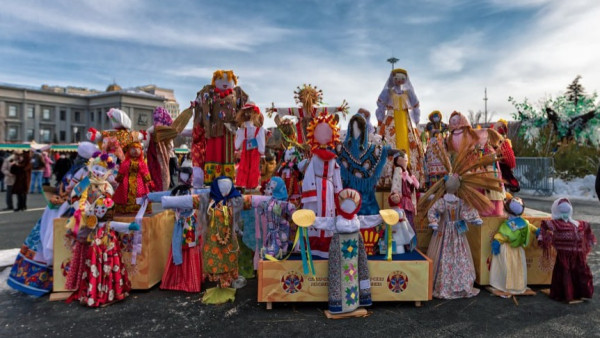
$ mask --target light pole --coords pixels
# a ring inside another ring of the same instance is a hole
[[[392,67],[392,71],[394,69],[394,65],[400,60],[392,56],[391,58],[387,59],[387,62],[391,63]]]

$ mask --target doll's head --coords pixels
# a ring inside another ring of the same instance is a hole
[[[85,214],[88,218],[93,219],[100,221],[107,220],[112,218],[113,214],[114,201],[109,196],[105,195],[100,195],[96,200],[91,203],[86,202],[84,210]],[[88,224],[89,228],[95,226],[95,224]]]
[[[393,72],[392,77],[394,86],[400,86],[406,83],[408,76],[406,70],[402,69],[394,69]]]
[[[315,86],[303,84],[303,86],[298,86],[294,93],[294,97],[297,104],[300,104],[307,113],[309,117],[312,112],[313,107],[321,105],[323,97],[323,92]]]
[[[501,118],[498,122],[493,125],[493,129],[501,135],[501,136],[506,137],[508,133],[508,125],[506,120],[502,119]]]
[[[262,126],[261,119],[260,119],[262,115],[259,108],[255,103],[250,101],[241,108],[236,115],[235,121],[239,127],[243,126],[245,122],[252,121],[254,126],[257,127]]]
[[[440,111],[436,110],[430,113],[428,117],[429,121],[433,123],[439,123],[441,120],[442,122],[442,115]]]
[[[134,142],[128,147],[127,152],[128,157],[132,159],[138,159],[142,156],[143,152],[142,144],[139,142]]]
[[[348,141],[351,143],[354,142],[358,142],[359,146],[364,147],[368,138],[367,132],[366,131],[367,123],[363,115],[359,114],[354,114],[351,118],[348,125],[348,129],[346,139]]]
[[[447,175],[444,177],[445,181],[445,187],[446,193],[451,194],[456,194],[460,188],[461,184],[460,178],[459,175],[455,174],[449,174],[451,175]]]
[[[130,119],[128,115],[123,111],[119,109],[115,108],[112,108],[106,113],[110,120],[112,125],[113,129],[131,129],[132,124]]]
[[[172,118],[168,111],[163,107],[158,106],[160,107],[156,107],[153,113],[153,118],[154,126],[170,126],[173,122]]]
[[[212,85],[221,90],[233,89],[237,84],[237,78],[232,70],[218,70],[213,73],[212,81]]]
[[[451,114],[449,121],[449,127],[450,131],[452,131],[457,130],[461,128],[470,127],[470,124],[465,116],[459,112],[455,111]]]
[[[361,196],[359,192],[353,189],[346,188],[346,189],[341,190],[338,196],[335,200],[337,210],[340,215],[348,219],[352,219],[359,211],[361,207],[362,201]]]
[[[334,148],[336,143],[339,142],[339,129],[337,125],[337,116],[322,112],[319,116],[311,121],[307,129],[307,138],[313,150],[320,149]]]
[[[504,208],[505,210],[509,215],[520,216],[524,213],[525,206],[521,198],[517,197],[510,196],[505,199],[504,204]]]
[[[403,169],[407,169],[408,165],[408,157],[405,151],[403,150],[399,150],[393,155],[394,157],[394,166],[398,167],[402,167]]]
[[[189,167],[181,167],[179,170],[179,176],[178,174],[179,184],[180,184],[188,186],[188,187],[192,185],[193,177],[193,168]]]
[[[555,200],[553,204],[551,209],[552,213],[552,219],[560,219],[564,221],[574,223],[572,224],[578,225],[579,223],[572,218],[573,214],[573,208],[571,203],[568,198],[560,198]]]
[[[104,153],[96,152],[88,162],[88,174],[91,179],[98,181],[103,181],[107,180],[110,175],[113,174],[112,171],[114,169],[115,165],[112,158],[110,157],[108,153]]]
[[[278,177],[272,177],[265,187],[264,194],[267,196],[273,196],[274,199],[285,201],[288,197],[287,189],[284,182],[282,178]]]

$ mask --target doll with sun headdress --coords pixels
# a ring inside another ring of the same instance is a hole
[[[426,255],[433,260],[433,296],[437,298],[450,299],[472,297],[480,292],[472,286],[476,277],[474,265],[469,244],[466,237],[467,223],[478,225],[483,223],[476,210],[484,210],[492,204],[487,197],[479,191],[480,189],[501,190],[499,178],[489,177],[485,171],[470,171],[474,168],[488,166],[496,161],[495,154],[487,154],[473,162],[468,158],[473,148],[464,148],[454,159],[451,165],[447,159],[446,155],[440,154],[448,173],[442,180],[433,185],[419,200],[417,218],[422,221],[426,217],[430,228],[434,230]]]
[[[294,93],[294,98],[296,102],[301,107],[278,108],[273,106],[267,110],[269,114],[275,113],[280,116],[293,116],[298,120],[296,124],[296,131],[299,143],[306,143],[308,139],[307,133],[307,129],[311,121],[322,113],[332,114],[341,113],[345,116],[348,110],[347,102],[344,100],[340,106],[327,107],[323,105],[323,91],[315,86],[303,84],[302,87],[298,86]]]
[[[307,131],[308,142],[311,146],[312,156],[305,171],[304,179],[302,183],[302,200],[303,208],[313,210],[318,217],[331,217],[336,216],[335,197],[342,189],[340,167],[336,160],[337,156],[334,150],[335,145],[339,140],[339,130],[336,116],[323,112],[309,124]],[[333,234],[331,231],[322,230],[312,227],[307,230],[312,254],[326,258],[328,254],[329,243]]]

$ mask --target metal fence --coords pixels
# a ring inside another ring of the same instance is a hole
[[[554,159],[547,157],[516,157],[516,167],[514,170],[514,175],[520,183],[520,189],[532,190],[536,195],[551,196],[554,190]]]

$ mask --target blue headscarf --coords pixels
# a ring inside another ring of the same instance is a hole
[[[224,176],[220,176],[212,182],[210,189],[210,196],[212,200],[216,203],[222,202],[227,202],[230,198],[241,197],[240,193],[235,187],[232,180],[232,187],[230,193],[226,196],[222,195],[218,185],[218,182],[222,180],[231,180],[231,178]]]
[[[276,177],[276,176],[271,178],[270,182],[275,182],[276,184],[275,188],[273,190],[273,195],[272,195],[276,200],[287,201],[288,197],[287,189],[283,180],[281,177]]]

